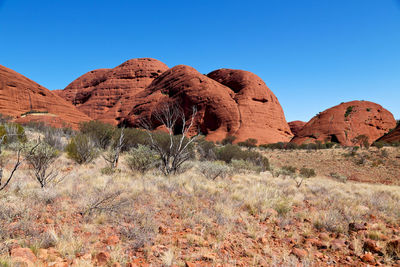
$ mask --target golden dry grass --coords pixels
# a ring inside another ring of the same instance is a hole
[[[363,253],[362,246],[364,237],[348,235],[349,223],[369,223],[368,237],[378,241],[379,245],[386,246],[380,236],[393,236],[393,227],[398,229],[400,220],[400,187],[392,185],[373,184],[350,182],[344,183],[320,176],[307,179],[299,189],[290,177],[273,177],[270,172],[241,174],[210,180],[204,177],[196,168],[197,163],[193,162],[193,168],[180,175],[165,177],[156,171],[143,175],[131,173],[121,161],[119,171],[111,175],[103,175],[100,170],[106,165],[100,157],[94,163],[80,166],[62,156],[57,163],[68,176],[64,181],[56,186],[43,189],[28,175],[28,169],[22,168],[7,190],[0,193],[0,221],[3,226],[0,231],[2,261],[9,261],[7,250],[11,241],[30,248],[35,252],[42,248],[54,247],[59,255],[43,260],[49,262],[64,259],[78,266],[91,266],[93,261],[81,258],[84,254],[94,255],[105,250],[111,255],[108,265],[117,262],[124,264],[137,257],[155,265],[173,265],[184,266],[186,262],[205,262],[212,265],[277,266],[296,266],[300,261],[305,266],[325,265],[331,260],[339,262],[349,255],[346,251],[339,252],[327,249],[326,253],[328,260],[320,262],[312,248],[307,257],[300,259],[290,253],[294,244],[286,243],[289,238],[298,246],[303,246],[305,240],[322,232],[331,234],[330,239],[342,238],[354,245],[353,258],[355,263]],[[106,246],[103,241],[113,235],[117,235],[121,241],[116,245]],[[284,152],[274,152],[276,158],[291,160]],[[320,153],[339,155],[343,151],[329,150]],[[383,255],[387,264],[394,262],[390,256]],[[293,152],[300,160],[304,155]],[[293,160],[291,165],[303,164]]]

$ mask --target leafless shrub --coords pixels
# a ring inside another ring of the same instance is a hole
[[[42,188],[46,187],[49,183],[54,182],[58,179],[60,179],[58,169],[54,165],[54,163],[59,156],[59,152],[48,144],[44,142],[39,140],[36,144],[31,144],[31,147],[35,147],[35,149],[28,149],[29,152],[24,156],[29,165],[32,170],[32,175],[39,183]]]
[[[9,175],[6,179],[4,185],[3,182],[3,171],[5,164],[6,160],[4,158],[0,159],[0,191],[2,191],[9,184],[15,173],[23,161],[21,158],[21,154],[24,147],[20,145],[17,152],[17,158],[13,168],[12,169]],[[2,146],[4,141],[7,136],[8,135],[3,135],[0,139],[0,155],[3,155]],[[33,153],[36,148],[36,146],[32,146],[30,150],[28,150],[26,155],[29,155]]]
[[[130,218],[130,224],[120,227],[120,234],[128,240],[133,249],[137,249],[143,247],[144,245],[151,244],[156,236],[157,232],[157,226],[154,219],[153,213],[147,210],[142,212],[134,212]]]
[[[119,133],[119,137],[115,142],[115,143],[110,146],[108,150],[103,156],[103,157],[108,164],[109,166],[109,168],[114,169],[117,167],[121,151],[124,145],[125,141],[124,129],[123,127]]]
[[[344,217],[343,216],[338,210],[334,209],[329,209],[331,210],[324,211],[320,211],[320,212],[316,214],[316,216],[313,221],[314,227],[319,230],[324,229],[331,232],[343,233],[347,231],[347,228],[348,224]]]
[[[87,201],[82,208],[80,214],[85,215],[90,215],[94,213],[105,212],[111,213],[117,211],[122,204],[125,200],[121,198],[122,190],[115,190],[111,189],[95,189],[93,193],[90,194]]]
[[[40,243],[41,247],[46,249],[50,247],[55,247],[57,244],[59,240],[59,238],[57,234],[54,229],[55,228],[51,228],[47,230],[47,231],[40,235]]]
[[[190,120],[187,119],[183,110],[178,105],[166,104],[158,108],[153,114],[154,120],[166,127],[168,133],[167,135],[151,132],[155,128],[151,120],[144,120],[140,123],[147,132],[150,140],[151,148],[155,150],[159,155],[162,163],[162,170],[165,175],[176,174],[183,163],[190,159],[191,155],[190,149],[193,142],[197,139],[198,135],[190,137],[189,134],[194,123],[194,120],[197,113],[196,107],[193,108]]]

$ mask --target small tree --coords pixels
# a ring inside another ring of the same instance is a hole
[[[198,135],[193,136],[189,136],[189,133],[194,123],[194,120],[197,113],[196,107],[193,107],[191,117],[188,121],[181,107],[174,104],[165,104],[156,109],[153,115],[154,119],[165,127],[167,131],[167,135],[159,134],[152,131],[155,128],[151,120],[143,120],[141,123],[142,127],[147,131],[151,148],[157,152],[162,162],[162,170],[165,175],[176,174],[179,169],[185,161],[186,162],[191,157],[191,153],[190,149],[193,142],[197,139]]]
[[[69,140],[71,141],[69,143],[66,147],[66,151],[68,156],[69,157],[77,162],[77,163],[82,164],[89,163],[93,161],[98,155],[98,151],[95,144],[91,139],[90,137],[84,134],[79,134]]]
[[[53,164],[59,156],[59,154],[57,150],[48,144],[44,142],[39,140],[36,145],[30,145],[37,148],[32,151],[31,149],[25,156],[26,160],[33,171],[32,175],[39,183],[42,188],[46,187],[49,183],[55,181],[59,175],[58,171]]]

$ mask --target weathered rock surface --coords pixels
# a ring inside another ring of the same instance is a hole
[[[277,98],[260,77],[248,71],[228,69],[220,69],[207,74],[208,77],[215,80],[231,89],[235,94],[233,99],[236,102],[240,117],[240,126],[238,130],[235,134],[239,142],[248,138],[254,138],[258,140],[260,144],[266,143],[283,142],[291,140],[292,134],[289,126],[286,121],[283,110]]]
[[[353,101],[341,104],[326,110],[313,117],[298,133],[291,141],[298,144],[315,142],[318,141],[325,142],[329,141],[333,142],[337,142],[343,145],[355,145],[354,141],[357,136],[364,135],[368,137],[368,141],[370,144],[396,126],[396,122],[392,114],[381,106],[375,103],[367,101]]]
[[[300,121],[293,121],[288,123],[292,133],[295,137],[301,129],[305,126],[306,122]]]
[[[174,103],[182,107],[187,115],[190,116],[192,106],[197,106],[198,110],[193,129],[199,129],[210,140],[220,140],[229,135],[237,136],[237,141],[242,141],[248,138],[256,138],[259,143],[267,143],[283,141],[289,141],[292,136],[288,125],[285,120],[283,112],[277,99],[260,78],[250,72],[224,69],[215,71],[206,76],[201,74],[193,68],[185,65],[179,65],[163,73],[159,78],[155,79],[149,87],[141,93],[137,94],[135,98],[136,103],[126,121],[128,125],[138,127],[141,120],[150,118],[155,110],[166,103]]]
[[[77,129],[79,122],[90,120],[86,115],[79,111],[71,104],[66,101],[49,90],[20,74],[10,69],[0,65],[0,113],[6,115],[12,116],[18,120],[22,120],[26,122],[33,120],[40,120],[48,122],[53,121],[53,126],[69,126]],[[30,111],[38,111],[43,113],[35,113],[28,115],[21,115]]]
[[[81,111],[93,119],[100,120],[108,123],[117,124],[127,115],[134,105],[135,99],[134,95],[142,91],[156,78],[169,68],[165,64],[157,60],[149,58],[140,58],[126,61],[122,64],[112,69],[100,69],[91,71],[83,75],[71,83],[63,90],[56,91],[59,95],[74,105]]]
[[[400,142],[400,125],[398,125],[394,130],[378,139],[377,141],[381,141],[389,143],[396,142]]]

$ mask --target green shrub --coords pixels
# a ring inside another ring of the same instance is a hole
[[[326,143],[325,144],[326,148],[329,149],[335,146],[337,144],[333,142],[328,142]]]
[[[313,169],[311,169],[303,167],[303,168],[300,169],[300,175],[305,178],[309,178],[317,176],[316,175],[315,170]]]
[[[286,165],[282,167],[282,170],[289,174],[293,174],[296,173],[297,169],[296,167],[288,165]]]
[[[376,142],[374,142],[373,145],[374,146],[378,148],[379,149],[383,148],[386,144],[384,143],[386,142],[380,141]]]
[[[222,145],[224,145],[233,144],[233,143],[236,139],[236,137],[234,136],[228,136],[221,141]]]
[[[68,157],[76,161],[77,163],[82,164],[89,163],[93,161],[98,155],[99,154],[95,144],[88,135],[82,134],[78,134],[70,139],[70,141],[66,147],[65,149],[67,153]]]
[[[149,140],[148,142],[149,137],[147,133],[143,130],[142,129],[130,128],[125,128],[124,131],[124,138],[123,145],[121,149],[122,152],[130,151],[133,147],[134,148],[138,147],[138,145],[149,145]],[[121,129],[118,129],[114,132],[113,137],[113,144],[119,143],[118,142],[118,140],[120,135]]]
[[[354,106],[348,106],[346,110],[344,117],[345,115],[345,119],[346,118],[353,112]]]
[[[23,113],[19,116],[23,117],[30,114],[46,114],[49,112],[47,111],[41,111],[35,110],[32,110],[28,111],[24,113]]]
[[[216,158],[219,160],[225,161],[226,163],[230,163],[232,159],[242,159],[242,153],[243,151],[238,146],[230,144],[228,144],[224,146],[216,149],[215,154],[216,154]]]
[[[127,164],[130,169],[135,172],[139,172],[143,174],[144,173],[151,169],[155,168],[157,164],[160,160],[160,158],[156,152],[149,147],[147,146],[141,145],[139,144],[137,148],[133,148],[131,149],[127,158]]]
[[[205,138],[203,137],[197,140],[195,144],[196,144],[198,155],[199,153],[199,158],[201,161],[206,160],[215,160],[216,158],[215,152],[216,146],[213,142],[205,140]]]
[[[250,138],[242,142],[239,142],[238,144],[239,146],[246,147],[250,149],[251,148],[257,147],[257,141],[258,143],[257,139]]]
[[[117,172],[117,169],[113,168],[108,166],[109,167],[105,167],[101,169],[101,173],[105,175],[111,175]]]
[[[89,122],[84,122],[80,124],[80,132],[90,137],[90,138],[95,144],[98,148],[102,149],[106,149],[110,144],[114,134],[115,128],[115,127],[109,124],[98,121],[87,121]]]
[[[285,145],[285,149],[290,150],[298,149],[298,145],[294,143],[288,143]]]
[[[265,171],[270,169],[270,166],[268,158],[264,157],[259,152],[247,150],[242,150],[239,146],[235,145],[228,144],[228,145],[215,149],[215,154],[217,159],[225,162],[230,164],[234,160],[241,160],[245,161],[249,164],[250,163],[254,166],[258,167],[260,171]]]
[[[264,144],[260,145],[260,147],[268,149],[273,149],[271,150],[278,149],[284,149],[287,144],[288,143],[279,142],[278,143]]]

